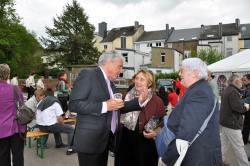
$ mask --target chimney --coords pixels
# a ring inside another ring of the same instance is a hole
[[[240,20],[241,19],[237,18],[235,20],[236,25],[236,29],[239,30],[240,24]]]
[[[135,29],[138,29],[139,27],[139,22],[137,21],[135,21],[135,26],[134,24]]]
[[[219,37],[222,37],[222,23],[220,21],[219,26]]]
[[[169,31],[169,24],[166,24],[166,40],[168,38],[170,34]]]
[[[201,24],[201,33],[204,34],[205,32],[205,28],[203,24]]]
[[[102,22],[98,24],[98,35],[104,38],[107,36],[107,23],[106,22]]]
[[[173,32],[175,28],[173,27],[171,27],[171,32]]]

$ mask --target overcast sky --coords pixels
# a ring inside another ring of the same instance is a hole
[[[134,21],[139,21],[139,23],[144,25],[146,31],[157,30],[161,30],[165,29],[165,24],[168,23],[172,27],[178,29],[198,27],[202,24],[206,25],[213,24],[218,24],[219,22],[226,23],[234,23],[235,18],[239,18],[241,23],[250,23],[250,14],[249,10],[250,4],[250,0],[77,0],[84,9],[85,13],[89,18],[89,22],[95,26],[97,32],[98,23],[105,21],[108,25],[109,30],[113,28],[134,25]],[[22,19],[23,24],[27,27],[28,30],[33,31],[39,36],[45,35],[45,26],[53,27],[53,18],[59,15],[61,15],[64,8],[67,3],[72,3],[72,0],[16,0],[16,7],[17,12]]]

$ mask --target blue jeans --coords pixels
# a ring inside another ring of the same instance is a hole
[[[68,144],[69,148],[71,148],[71,144],[73,137],[74,133],[74,129],[71,125],[65,124],[56,123],[56,124],[49,126],[44,126],[38,125],[38,128],[42,131],[52,133],[54,134],[54,137],[56,145],[60,145],[63,144],[62,140],[60,132],[61,133],[66,133],[68,136]]]

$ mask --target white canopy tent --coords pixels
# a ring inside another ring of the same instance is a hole
[[[214,73],[233,73],[231,72],[241,73],[250,72],[250,49],[246,49],[238,53],[226,58],[219,61],[208,66],[208,69]]]

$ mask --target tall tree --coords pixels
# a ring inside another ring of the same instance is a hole
[[[14,73],[21,77],[25,77],[32,71],[30,70],[38,69],[42,62],[41,57],[43,54],[43,48],[32,33],[28,32],[26,28],[20,23],[20,19],[16,13],[14,7],[14,0],[1,0],[0,3],[0,63],[6,63],[10,65],[12,74]]]
[[[61,67],[66,67],[67,65],[84,64],[93,64],[97,59],[99,55],[98,50],[94,46],[94,26],[88,22],[88,18],[84,12],[84,10],[76,0],[72,0],[72,4],[67,4],[61,16],[57,16],[54,20],[54,27],[50,28],[46,27],[46,32],[48,36],[41,39],[45,46],[50,56],[53,56],[54,62],[63,66]]]
[[[1,0],[0,3],[0,24],[2,24],[8,22],[19,22],[20,19],[16,13],[16,11],[14,7],[15,3],[14,5],[14,0]]]

